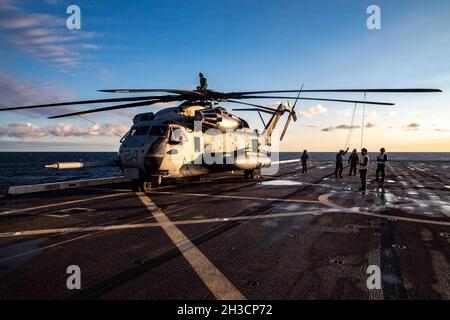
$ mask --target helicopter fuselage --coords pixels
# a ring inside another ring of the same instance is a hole
[[[215,171],[245,170],[250,171],[271,166],[270,154],[266,150],[264,136],[257,130],[250,129],[241,119],[227,113],[225,109],[219,107],[214,109],[198,106],[186,106],[165,109],[155,114],[141,114],[136,116],[133,127],[121,141],[119,152],[120,165],[123,170],[125,177],[135,180],[148,180],[158,184],[165,178],[178,178],[201,175]],[[205,117],[199,118],[202,112],[210,115]],[[215,120],[211,120],[214,113],[221,116],[214,116]],[[205,123],[210,126],[205,128]]]

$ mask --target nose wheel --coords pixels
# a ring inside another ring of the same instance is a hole
[[[146,179],[132,180],[131,183],[131,187],[133,191],[140,192],[148,193],[151,192],[152,188],[158,187],[162,182],[162,177],[160,176],[153,176],[153,177]]]
[[[260,174],[259,170],[254,169],[252,170],[244,170],[244,178],[249,179],[258,179],[260,178]]]

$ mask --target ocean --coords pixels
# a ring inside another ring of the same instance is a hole
[[[114,161],[117,157],[117,152],[0,152],[0,185],[7,185],[9,186],[34,184],[85,179],[119,176],[123,173],[119,168],[107,167],[66,170],[45,169],[44,165],[59,162],[63,162],[84,161],[88,162],[101,161]],[[450,161],[450,153],[421,153],[399,152],[388,153],[390,160],[419,161]],[[334,160],[336,152],[310,152],[309,155],[312,161],[317,160]],[[282,152],[279,156],[281,160],[295,159],[300,157],[300,153],[296,152]],[[369,154],[373,160],[376,154]]]

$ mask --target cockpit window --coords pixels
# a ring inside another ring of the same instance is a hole
[[[169,127],[163,126],[141,126],[139,127],[134,127],[131,131],[131,136],[148,136],[146,135],[155,136],[167,136],[168,128]]]
[[[134,128],[133,129],[131,133],[132,136],[143,136],[147,135],[148,132],[150,127],[148,126],[143,126]]]
[[[149,134],[151,136],[166,136],[167,134],[168,127],[160,126],[155,126],[151,127]]]

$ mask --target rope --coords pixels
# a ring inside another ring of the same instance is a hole
[[[347,139],[344,146],[344,150],[348,147],[350,146],[351,139],[353,126],[354,124],[354,120],[356,112],[357,104],[356,102],[355,104],[352,115],[351,122],[348,134]]]
[[[365,104],[366,98],[366,92],[364,92],[364,97],[363,112],[362,119],[361,134],[360,149],[364,148],[363,147],[364,130],[365,120],[365,114],[366,102]]]

